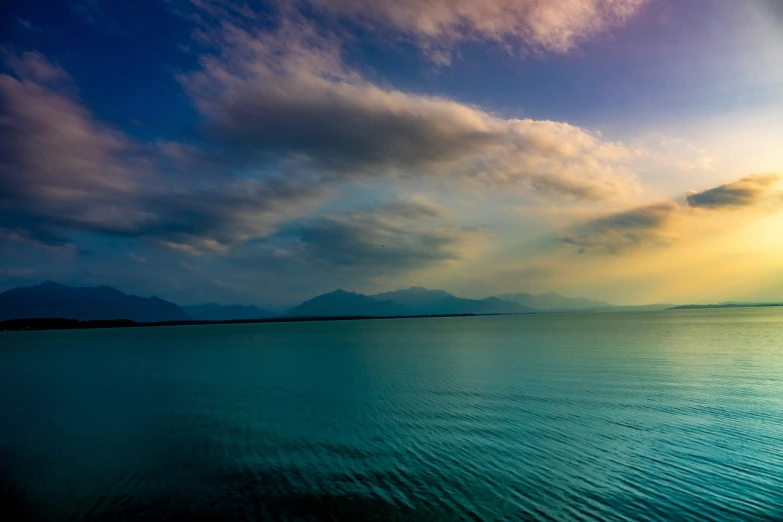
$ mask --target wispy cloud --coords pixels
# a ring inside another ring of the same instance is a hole
[[[351,276],[355,282],[361,282],[364,278],[383,276],[387,277],[410,271],[444,265],[468,256],[476,244],[493,233],[490,229],[479,227],[461,227],[450,224],[446,209],[430,202],[412,199],[389,202],[375,208],[367,207],[294,222],[283,228],[276,236],[248,248],[241,256],[254,262],[259,262],[271,269],[291,269],[311,274]]]
[[[387,29],[391,28],[416,39],[435,62],[448,63],[451,57],[450,48],[459,42],[480,39],[501,42],[508,46],[525,47],[532,50],[562,53],[572,50],[580,43],[626,21],[637,13],[646,0],[453,0],[443,1],[421,0],[400,0],[393,2],[366,0],[307,0],[315,9]]]
[[[22,80],[50,86],[57,86],[61,87],[72,82],[72,77],[60,66],[52,63],[41,53],[37,51],[26,51],[18,55],[8,50],[3,53],[8,65],[18,78]]]
[[[592,220],[578,227],[573,231],[561,236],[560,240],[564,243],[577,247],[579,252],[596,251],[600,253],[618,254],[641,246],[669,244],[673,239],[669,232],[672,224],[681,212],[681,206],[674,202],[664,202],[656,204],[644,206]]]
[[[718,209],[732,209],[755,206],[761,204],[772,192],[773,187],[780,182],[780,176],[776,174],[754,174],[742,178],[742,179],[699,192],[691,190],[687,195],[687,201],[690,206],[695,208]],[[781,203],[781,194],[777,193],[777,204]]]
[[[370,269],[382,274],[391,271],[403,271],[459,258],[466,243],[470,242],[479,231],[471,228],[461,228],[442,224],[439,219],[442,213],[435,207],[412,202],[402,203],[397,202],[372,210],[361,210],[341,215],[329,216],[294,225],[293,230],[301,242],[308,250],[308,256],[312,261],[325,262],[345,267],[358,267],[362,270]]]
[[[560,242],[577,247],[579,253],[591,252],[619,254],[642,247],[670,245],[679,239],[684,231],[699,223],[710,224],[722,210],[747,210],[743,215],[734,215],[734,223],[744,221],[753,214],[752,210],[759,209],[767,202],[769,210],[780,210],[783,206],[783,194],[772,189],[781,180],[778,174],[757,174],[746,176],[736,181],[698,192],[690,191],[685,198],[688,205],[682,205],[674,201],[667,201],[640,206],[632,209],[591,219],[578,225],[559,237]],[[721,228],[732,224],[721,219]]]

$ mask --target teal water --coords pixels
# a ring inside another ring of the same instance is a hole
[[[783,309],[741,309],[612,314],[584,314],[145,328],[106,330],[0,333],[0,510],[15,519],[56,521],[205,520],[783,520]]]

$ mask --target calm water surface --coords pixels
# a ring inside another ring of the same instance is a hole
[[[57,521],[192,520],[783,520],[783,309],[746,309],[466,318],[177,327],[0,334],[0,509],[18,519]]]

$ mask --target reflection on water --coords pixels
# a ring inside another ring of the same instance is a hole
[[[781,520],[783,512],[783,309],[747,309],[348,322],[179,327],[146,329],[0,333],[0,502],[3,512],[25,520],[455,520]]]

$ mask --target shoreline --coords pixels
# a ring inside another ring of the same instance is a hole
[[[244,319],[209,321],[205,320],[138,322],[125,319],[80,321],[75,319],[57,318],[39,318],[13,319],[0,321],[0,332],[19,331],[31,331],[95,329],[130,328],[146,327],[242,324],[303,322],[338,321],[347,321],[398,319],[469,317],[488,315],[510,315],[508,314],[470,314],[447,314],[388,316],[360,316],[306,317],[280,317],[253,319]]]
[[[681,305],[669,308],[673,310],[684,310],[707,309],[724,309],[747,308],[760,308],[783,307],[783,303],[731,303],[727,304],[711,304],[701,305],[697,304]]]

